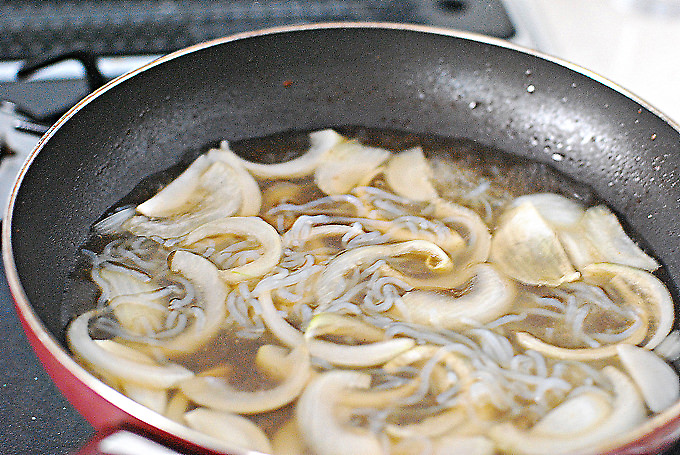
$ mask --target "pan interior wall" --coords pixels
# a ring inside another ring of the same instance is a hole
[[[227,41],[163,61],[95,95],[54,131],[35,158],[17,196],[12,222],[12,245],[22,285],[44,324],[59,340],[69,314],[59,306],[76,263],[78,250],[88,238],[91,224],[147,176],[187,160],[223,139],[234,141],[288,131],[302,131],[342,125],[354,125],[462,138],[546,163],[574,179],[589,185],[647,241],[655,255],[661,259],[674,283],[680,276],[680,255],[677,250],[680,222],[680,189],[677,185],[680,154],[679,132],[633,100],[583,74],[538,57],[481,42],[405,29],[332,28],[302,30]]]

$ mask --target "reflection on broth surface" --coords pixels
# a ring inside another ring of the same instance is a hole
[[[118,207],[95,226],[92,244],[83,251],[89,262],[88,276],[102,290],[94,308],[73,319],[66,336],[74,355],[92,372],[128,396],[181,423],[236,447],[277,454],[564,453],[599,450],[677,400],[680,392],[676,373],[666,361],[678,356],[678,338],[673,326],[673,302],[663,283],[652,274],[660,265],[627,236],[614,214],[583,187],[543,166],[479,148],[472,143],[387,132],[350,129],[278,136],[231,145],[226,142],[198,157],[185,171],[156,194],[138,204]]]

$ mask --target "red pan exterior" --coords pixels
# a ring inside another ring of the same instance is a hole
[[[76,364],[64,347],[63,329],[79,305],[64,297],[92,291],[75,289],[69,277],[79,250],[95,220],[146,176],[160,171],[222,139],[235,140],[290,130],[308,130],[330,126],[359,125],[465,138],[545,162],[593,188],[648,242],[652,252],[663,261],[675,299],[680,278],[680,188],[676,185],[680,166],[680,133],[677,127],[641,101],[604,80],[568,64],[527,53],[495,40],[428,28],[379,24],[335,24],[240,35],[181,51],[110,83],[78,104],[45,135],[22,172],[3,226],[3,256],[8,279],[26,334],[51,377],[77,409],[97,430],[128,425],[194,453],[237,453],[215,449],[209,440],[133,402],[102,383]],[[633,435],[611,454],[653,453],[680,436],[680,403],[650,422],[644,434]],[[557,151],[563,159],[551,161]]]

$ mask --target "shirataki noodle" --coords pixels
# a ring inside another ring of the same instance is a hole
[[[330,129],[309,133],[310,148],[301,156],[282,163],[264,164],[243,160],[226,142],[200,156],[187,170],[153,197],[136,206],[122,207],[94,226],[95,235],[109,240],[102,249],[82,251],[91,265],[89,276],[101,291],[93,309],[74,318],[66,333],[70,348],[84,366],[126,395],[228,447],[277,454],[526,454],[598,452],[680,398],[678,376],[666,361],[678,356],[673,346],[673,304],[669,292],[653,273],[660,265],[627,236],[613,213],[601,204],[588,205],[554,192],[525,193],[510,185],[495,165],[482,166],[458,155],[411,147],[393,151],[348,138]]]

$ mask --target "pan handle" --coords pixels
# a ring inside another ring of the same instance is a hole
[[[111,431],[105,431],[98,433],[83,447],[73,455],[187,455],[167,447],[127,429],[118,429]]]

